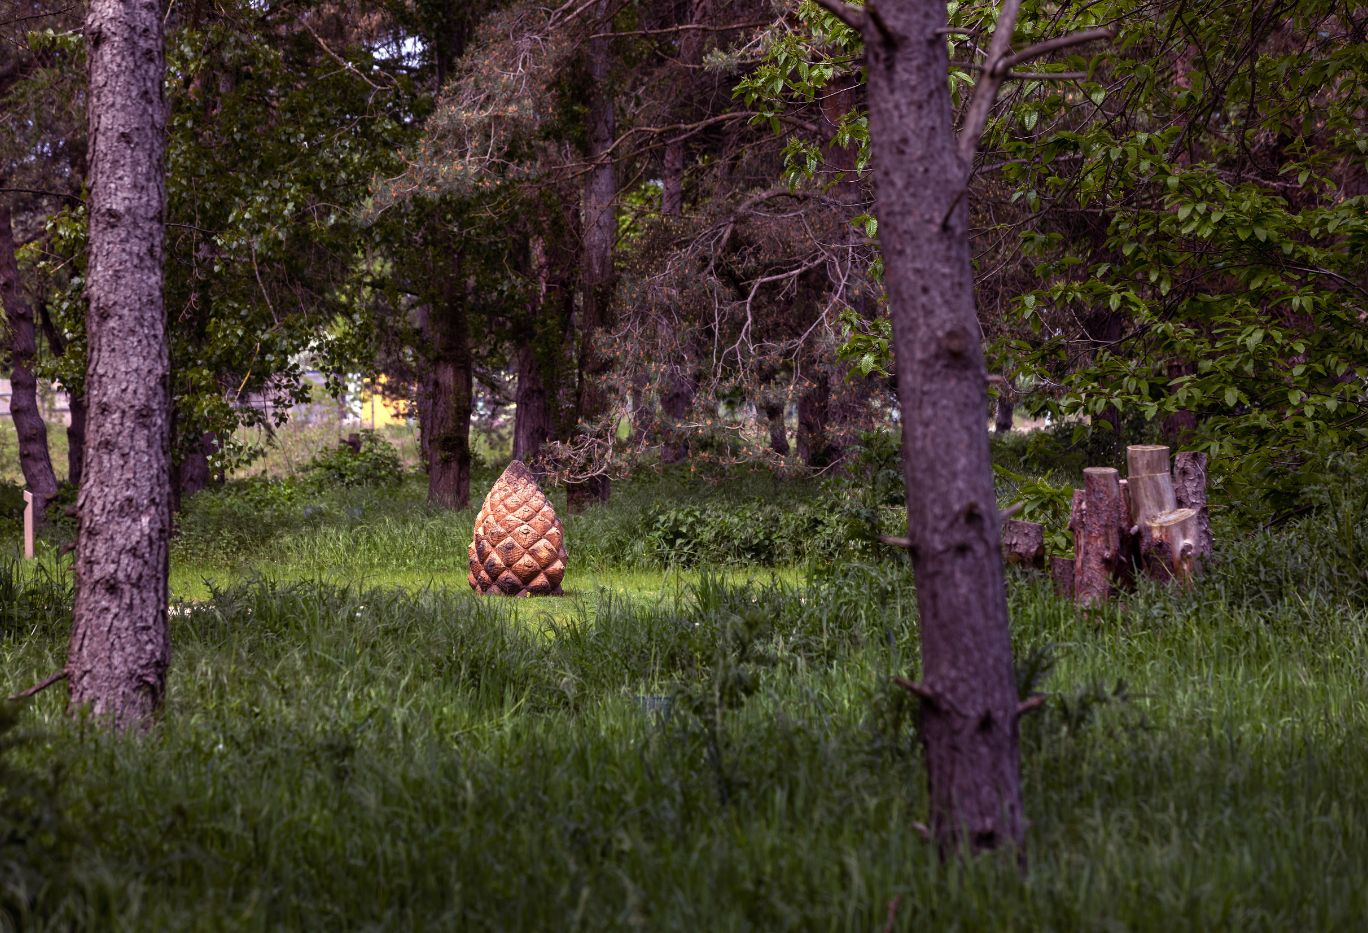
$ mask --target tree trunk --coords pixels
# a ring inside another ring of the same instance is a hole
[[[68,668],[71,711],[87,710],[119,729],[144,725],[162,704],[170,648],[167,621],[168,545],[171,521],[169,364],[163,301],[165,102],[161,4],[155,0],[92,0],[87,18],[90,168],[86,401],[89,408],[87,459],[80,496],[74,620]]]
[[[516,349],[517,384],[515,392],[515,418],[512,456],[536,471],[534,462],[543,444],[550,438],[552,431],[549,402],[541,348],[550,310],[547,306],[549,271],[545,242],[541,236],[532,236],[528,244],[529,274],[536,287],[529,302],[527,320],[519,332],[520,341]]]
[[[781,401],[766,402],[763,409],[768,422],[771,449],[782,456],[787,456],[791,448],[787,437],[785,419],[785,404]]]
[[[204,432],[185,454],[181,462],[175,465],[174,471],[175,479],[174,504],[177,512],[184,500],[208,487],[213,480],[208,457],[217,450],[217,439],[212,432]]]
[[[1014,404],[1004,391],[997,398],[995,404],[994,433],[999,434],[1009,433],[1013,430]]]
[[[612,432],[612,426],[603,423],[609,416],[608,376],[613,361],[601,345],[608,320],[613,275],[612,260],[616,237],[616,168],[612,153],[615,131],[615,103],[612,87],[612,3],[608,0],[596,0],[596,37],[587,41],[590,94],[588,118],[588,157],[593,166],[586,179],[582,200],[583,260],[577,395],[578,420],[593,432]],[[608,476],[600,474],[568,485],[567,494],[570,511],[578,511],[608,499],[612,488]]]
[[[796,443],[798,457],[809,467],[819,469],[830,465],[834,458],[833,449],[829,441],[827,432],[830,410],[830,383],[828,374],[822,372],[814,380],[811,386],[800,395],[797,406],[798,421]]]
[[[1003,522],[1002,535],[1002,547],[1004,561],[1009,564],[1016,564],[1035,569],[1043,569],[1045,565],[1045,543],[1043,526],[1038,523],[1019,520],[1008,520]]]
[[[464,289],[455,280],[460,277],[454,273],[442,309],[432,313],[428,318],[431,358],[420,389],[428,400],[427,420],[424,425],[427,448],[428,503],[441,507],[459,509],[468,506],[471,464],[470,423],[473,407],[473,364],[470,344],[467,299]]]
[[[82,387],[65,386],[68,396],[70,422],[67,428],[68,446],[68,461],[67,482],[74,487],[79,488],[83,471],[86,417],[86,407]],[[55,357],[64,357],[68,342],[59,334],[44,302],[38,305],[39,319],[50,350]]]
[[[519,345],[517,349],[517,378],[515,419],[513,445],[513,459],[522,461],[531,467],[542,446],[551,435],[551,425],[547,394],[536,349],[530,341]]]
[[[84,396],[76,393],[69,394],[70,422],[67,428],[68,446],[68,469],[67,482],[79,489],[83,477],[87,410]]]
[[[20,464],[26,485],[33,498],[33,509],[36,524],[43,521],[47,504],[56,494],[57,483],[50,456],[46,426],[37,403],[37,382],[32,365],[37,351],[34,312],[20,284],[11,214],[8,205],[0,201],[0,302],[3,306],[8,337],[8,353],[11,365],[11,387],[10,412],[17,434]]]
[[[942,853],[1020,844],[1025,832],[1018,751],[1018,708],[999,537],[1000,529],[986,426],[986,375],[975,306],[964,189],[968,172],[958,158],[948,87],[946,45],[936,33],[946,26],[944,5],[918,0],[880,3],[878,24],[865,28],[872,140],[882,247],[890,300],[903,427],[903,464],[922,647],[921,727],[930,791],[930,829]]]
[[[661,407],[664,435],[660,460],[665,464],[675,464],[686,460],[690,454],[686,432],[682,426],[692,407],[698,388],[698,378],[691,372],[679,371],[672,376],[668,389],[661,400]]]

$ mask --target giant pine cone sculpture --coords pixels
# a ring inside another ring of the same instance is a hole
[[[550,502],[539,487],[533,475],[521,461],[513,460],[491,489],[476,519],[472,541],[469,548],[469,583],[480,595],[497,594],[513,596],[560,595],[567,560],[563,527]]]

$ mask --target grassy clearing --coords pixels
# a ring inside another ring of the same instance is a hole
[[[485,601],[422,576],[442,553],[464,553],[469,517],[425,514],[401,486],[352,523],[346,494],[313,499],[327,520],[296,527],[292,511],[234,562],[204,560],[218,591],[176,611],[167,716],[148,736],[115,741],[64,719],[60,688],[28,702],[19,721],[28,741],[0,758],[19,771],[0,816],[0,895],[9,924],[29,929],[880,929],[896,896],[898,929],[1358,929],[1368,908],[1368,768],[1368,579],[1360,559],[1368,512],[1319,513],[1292,527],[1227,540],[1223,561],[1193,595],[1147,587],[1120,604],[1083,616],[1031,578],[1011,581],[1014,633],[1023,682],[1049,691],[1050,704],[1023,726],[1023,762],[1032,828],[1026,873],[1008,856],[943,866],[911,827],[926,811],[912,704],[887,681],[918,666],[912,591],[896,561],[812,560],[801,570],[741,566],[668,574],[625,545],[585,544],[574,597],[556,601]],[[32,683],[59,667],[66,648],[68,580],[57,572],[17,586],[0,576],[10,614],[0,618],[0,657],[7,689]],[[668,499],[661,485],[625,486],[615,506],[572,519],[571,539],[635,530],[651,511],[704,493],[681,481]],[[204,522],[178,546],[179,594],[189,592],[186,553]],[[726,492],[741,509],[748,482],[739,478]]]

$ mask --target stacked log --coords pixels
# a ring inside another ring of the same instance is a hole
[[[1137,572],[1163,582],[1190,583],[1212,551],[1212,540],[1206,496],[1206,455],[1192,452],[1179,453],[1170,468],[1170,448],[1159,445],[1133,445],[1127,449],[1127,477],[1122,479],[1116,469],[1097,467],[1084,469],[1084,488],[1074,491],[1069,526],[1074,536],[1074,560],[1052,555],[1047,564],[1057,592],[1084,606],[1097,605],[1130,586]],[[1043,528],[1033,522],[1007,521],[1003,525],[1003,558],[1009,563],[1040,569],[1047,566]]]

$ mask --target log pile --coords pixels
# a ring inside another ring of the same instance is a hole
[[[1123,479],[1115,469],[1098,467],[1084,469],[1084,488],[1074,491],[1069,527],[1074,537],[1074,559],[1051,556],[1047,564],[1057,592],[1084,606],[1099,604],[1132,584],[1137,574],[1186,586],[1194,579],[1212,550],[1212,540],[1206,496],[1206,454],[1179,452],[1171,466],[1168,446],[1137,445],[1127,448],[1127,476]],[[1036,568],[1046,567],[1043,527],[1035,523],[1012,520],[1003,523],[1002,543],[1005,562]]]

